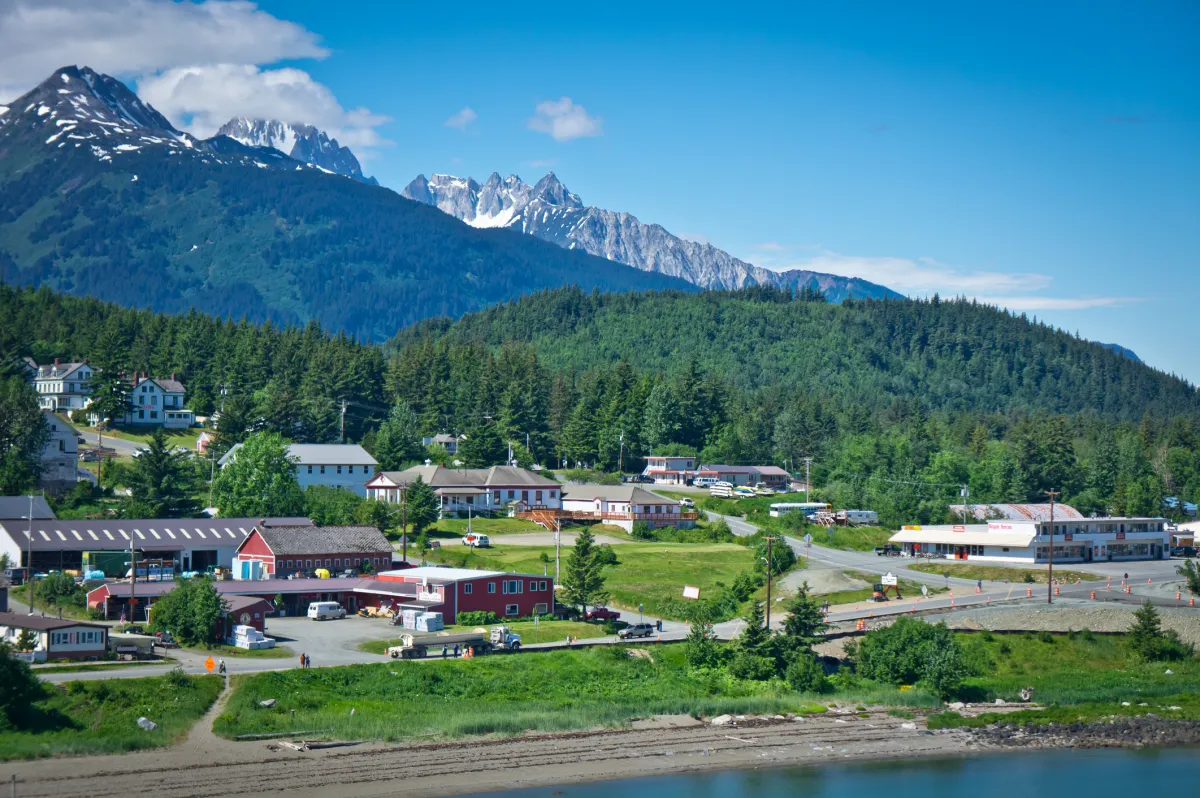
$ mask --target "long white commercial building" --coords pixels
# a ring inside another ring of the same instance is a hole
[[[890,538],[891,542],[902,547],[905,555],[918,556],[937,554],[952,559],[985,562],[1027,564],[1046,563],[1050,558],[1050,534],[1049,505],[987,505],[991,514],[1002,516],[983,523],[905,527]],[[1169,558],[1170,544],[1166,520],[1162,518],[1085,517],[1069,505],[1056,505],[1053,527],[1053,562],[1069,563],[1161,559]]]

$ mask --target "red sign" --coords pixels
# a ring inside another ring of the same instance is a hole
[[[1123,532],[1117,532],[1116,535],[1116,539],[1121,540],[1125,539],[1125,533]]]
[[[965,526],[961,525],[957,525],[953,526],[953,532],[965,532]]]
[[[1072,541],[1073,539],[1073,533],[1065,533],[1063,537],[1065,541]]]

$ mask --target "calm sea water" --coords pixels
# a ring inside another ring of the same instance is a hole
[[[658,798],[876,798],[1076,798],[1080,796],[1134,798],[1200,796],[1200,749],[1132,751],[1104,750],[1009,753],[963,758],[899,762],[839,764],[766,770],[718,771],[527,789],[501,793],[506,798],[606,798],[610,796],[652,796]]]

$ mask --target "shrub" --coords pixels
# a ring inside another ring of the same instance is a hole
[[[1050,632],[1046,631],[1041,631],[1037,636],[1038,640],[1043,643],[1052,644],[1054,643],[1054,637]]]
[[[646,522],[642,521],[638,521],[633,524],[631,534],[633,538],[641,540],[652,540],[656,539],[654,533]]]
[[[774,659],[753,654],[747,651],[741,651],[733,658],[729,666],[729,671],[732,676],[740,679],[756,681],[766,681],[775,676],[776,672]]]
[[[458,613],[456,617],[456,624],[470,626],[485,626],[498,623],[499,619],[495,613],[490,611],[471,611],[467,612]]]
[[[1080,636],[1083,641],[1091,643],[1095,641],[1095,636],[1093,632],[1086,627],[1080,631]]]
[[[603,544],[596,548],[595,553],[595,558],[596,562],[603,566],[618,565],[618,560],[617,555],[611,545]]]
[[[799,692],[820,693],[827,692],[831,686],[822,666],[816,656],[806,652],[795,657],[788,667],[785,676],[787,682],[792,689]]]
[[[894,684],[912,684],[923,681],[944,697],[957,689],[966,673],[962,650],[952,632],[943,624],[932,625],[910,618],[901,618],[889,627],[870,633],[864,637],[859,647],[857,664],[859,672],[867,678]]]
[[[1127,635],[1127,642],[1132,652],[1141,659],[1148,661],[1165,661],[1182,659],[1192,656],[1195,647],[1182,641],[1175,630],[1162,630],[1158,611],[1147,601],[1135,614],[1135,620]]]

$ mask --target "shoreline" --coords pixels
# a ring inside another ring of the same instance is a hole
[[[1166,748],[1200,744],[1200,722],[1134,718],[1090,724],[1033,728],[1001,723],[980,729],[927,730],[921,716],[909,722],[878,709],[861,713],[848,710],[796,720],[748,719],[736,725],[712,726],[682,717],[662,718],[635,728],[401,744],[375,743],[298,752],[273,742],[235,743],[202,732],[172,748],[117,755],[61,758],[0,763],[0,784],[17,774],[20,795],[101,798],[147,790],[161,796],[306,795],[342,798],[490,794],[502,795],[504,791],[722,770],[749,770],[894,761],[919,761],[1068,748]]]

